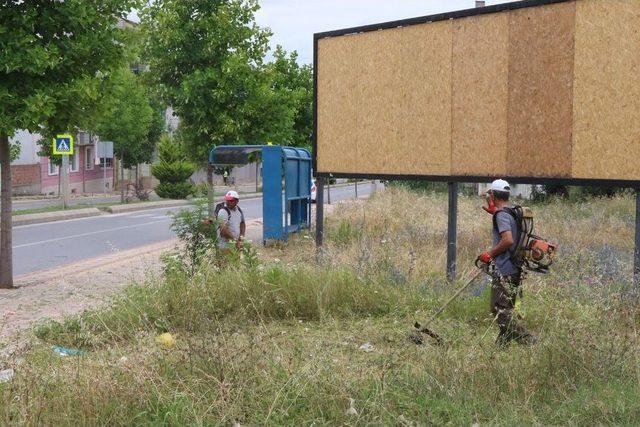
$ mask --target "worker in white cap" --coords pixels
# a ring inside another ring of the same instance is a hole
[[[502,179],[493,181],[487,193],[488,207],[483,207],[483,209],[493,215],[493,247],[479,255],[478,260],[486,264],[493,264],[495,268],[493,274],[491,297],[491,312],[495,317],[500,328],[500,332],[496,341],[499,346],[506,346],[513,340],[523,344],[531,344],[536,341],[535,337],[518,323],[516,314],[514,313],[517,295],[521,293],[522,266],[518,264],[515,254],[518,246],[520,229],[515,217],[509,212],[513,209],[509,201],[511,190],[508,182]]]
[[[221,249],[229,249],[230,242],[235,242],[236,248],[241,250],[245,238],[246,226],[244,216],[242,210],[238,205],[239,201],[239,194],[235,191],[228,191],[224,198],[224,205],[220,204],[220,208],[216,207],[216,216],[219,221],[220,225],[218,232],[218,247]]]

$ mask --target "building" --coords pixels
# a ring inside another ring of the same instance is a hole
[[[49,161],[49,158],[39,156],[40,147],[38,141],[42,139],[41,135],[20,131],[10,140],[19,142],[21,147],[20,156],[11,165],[13,188],[14,195],[59,195],[60,175],[60,168]],[[75,138],[75,154],[70,157],[69,174],[70,192],[75,193],[98,193],[111,192],[114,186],[114,176],[113,159],[97,159],[95,145],[97,138],[93,138],[88,133],[80,132]],[[106,168],[102,167],[106,162]]]

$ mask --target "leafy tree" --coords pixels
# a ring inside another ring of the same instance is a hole
[[[10,162],[12,162],[17,159],[20,155],[21,149],[19,142],[15,142],[10,144],[9,152]]]
[[[154,112],[151,106],[146,89],[141,83],[136,75],[127,68],[122,68],[115,71],[109,82],[104,99],[105,106],[102,113],[98,119],[94,129],[101,139],[114,142],[114,152],[118,154],[125,168],[131,168],[139,163],[150,162],[155,142],[148,139],[148,135]]]
[[[186,160],[186,156],[180,144],[173,140],[164,134],[158,145],[158,150],[160,163],[152,167],[152,174],[161,182],[155,189],[157,195],[162,198],[177,199],[184,199],[193,194],[196,190],[195,186],[191,183],[187,181],[194,172],[197,167]]]
[[[255,139],[265,133],[264,111],[270,116],[282,113],[283,107],[277,104],[278,99],[270,89],[269,80],[263,71],[263,60],[268,47],[267,43],[270,33],[256,25],[254,15],[259,6],[255,0],[157,0],[141,14],[148,36],[147,50],[149,55],[150,72],[159,85],[164,98],[174,109],[181,120],[181,131],[189,158],[201,164],[206,163],[208,151],[213,144],[257,143]]]
[[[98,0],[32,1],[0,0],[0,49],[1,54],[0,81],[0,166],[2,177],[0,232],[0,288],[13,287],[10,152],[9,139],[19,128],[39,133],[44,126],[52,132],[71,132],[78,126],[80,117],[88,113],[99,94],[100,75],[118,65],[124,53],[120,31],[117,27],[117,20],[137,4],[137,0]]]
[[[292,122],[288,128],[292,131],[284,140],[290,145],[304,147],[309,147],[311,142],[311,136],[313,129],[313,71],[311,66],[307,64],[300,66],[297,61],[299,55],[294,50],[287,59],[287,52],[279,44],[273,53],[274,61],[266,66],[271,76],[273,89],[280,94],[280,98],[285,98],[292,113]]]

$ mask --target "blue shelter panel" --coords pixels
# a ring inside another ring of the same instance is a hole
[[[263,164],[263,240],[274,239],[280,240],[284,238],[283,219],[282,178],[283,169],[282,148],[278,146],[268,146],[263,148],[262,158]]]
[[[309,225],[309,205],[311,180],[310,169],[311,156],[307,150],[296,148],[284,148],[285,164],[285,220],[287,232],[295,232]]]

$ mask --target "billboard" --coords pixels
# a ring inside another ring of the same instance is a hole
[[[315,95],[314,170],[318,176],[421,179],[449,181],[482,182],[500,176],[515,182],[543,183],[640,185],[640,48],[640,0],[529,0],[316,34],[314,38]]]

